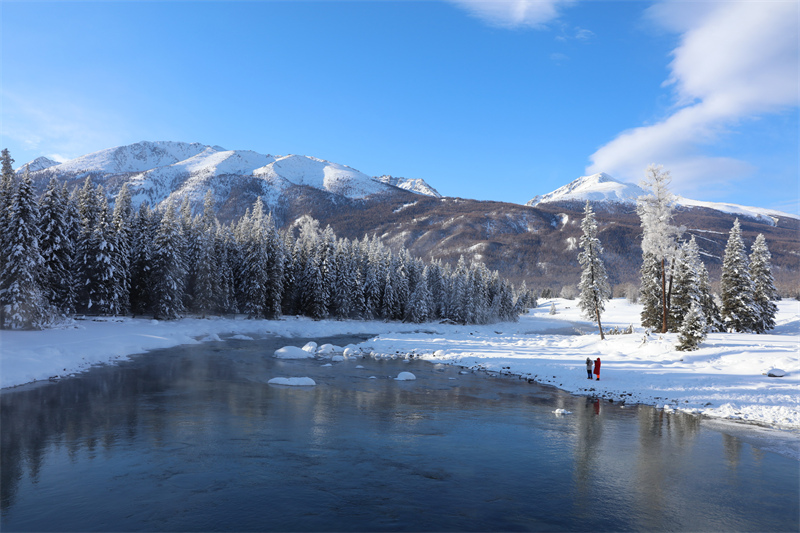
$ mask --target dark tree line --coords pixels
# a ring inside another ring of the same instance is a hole
[[[455,266],[413,258],[405,248],[391,250],[375,236],[352,240],[337,238],[329,226],[323,230],[315,219],[304,217],[285,230],[279,230],[259,198],[239,221],[224,225],[216,219],[212,191],[206,195],[203,211],[194,215],[186,199],[180,207],[172,204],[153,209],[145,202],[135,210],[127,187],[121,188],[111,207],[105,192],[87,177],[82,187],[70,190],[53,178],[40,198],[35,197],[28,172],[16,176],[7,150],[3,150],[0,201],[0,328],[42,328],[57,317],[75,314],[108,315],[151,315],[159,319],[175,319],[188,312],[197,315],[242,313],[251,318],[278,318],[283,314],[325,318],[375,319],[419,322],[445,319],[466,325],[512,320],[537,301],[524,284],[518,289],[479,262],[468,264],[462,257]]]

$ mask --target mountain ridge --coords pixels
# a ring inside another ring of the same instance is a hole
[[[649,194],[649,192],[638,185],[622,182],[603,172],[581,177],[549,193],[536,196],[527,202],[527,206],[540,206],[544,204],[585,203],[587,200],[594,204],[599,203],[615,206],[635,207],[638,197]],[[712,202],[688,199],[682,196],[675,195],[675,207],[686,209],[705,208],[739,216],[753,218],[772,225],[777,224],[779,219],[785,217],[800,220],[800,215],[788,213],[771,209],[721,202]]]

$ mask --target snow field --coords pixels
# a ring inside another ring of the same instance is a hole
[[[274,336],[304,338],[318,338],[347,334],[375,335],[370,340],[355,346],[288,346],[279,350],[312,357],[341,361],[355,357],[418,359],[461,366],[464,372],[482,371],[513,375],[579,394],[631,403],[643,403],[715,417],[761,423],[781,428],[800,429],[800,356],[800,301],[780,301],[775,331],[763,335],[712,333],[696,352],[676,352],[677,334],[649,334],[638,326],[641,307],[617,298],[608,302],[603,318],[605,328],[635,326],[633,334],[609,335],[601,342],[594,326],[579,315],[575,300],[543,300],[517,322],[474,326],[348,321],[318,321],[290,316],[278,321],[213,318],[203,319],[189,318],[173,321],[121,318],[74,320],[61,327],[43,331],[0,331],[0,387],[10,387],[34,381],[62,378],[100,364],[125,359],[137,353],[184,344]],[[586,379],[585,358],[602,359],[600,382]],[[768,371],[778,368],[786,372],[784,377],[767,377]],[[556,305],[557,314],[549,315],[551,303]]]

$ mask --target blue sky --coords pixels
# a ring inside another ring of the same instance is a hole
[[[797,2],[494,1],[224,2],[4,2],[0,3],[2,61],[0,142],[20,164],[42,155],[67,159],[102,149],[149,139],[198,142],[274,154],[305,154],[348,165],[368,174],[423,178],[445,195],[521,203],[584,175],[602,170],[624,181],[639,182],[648,163],[660,163],[672,171],[674,192],[694,199],[732,202],[797,212],[800,193]]]

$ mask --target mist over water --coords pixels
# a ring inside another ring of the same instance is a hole
[[[695,531],[798,530],[798,461],[769,451],[765,443],[695,416],[578,397],[511,377],[459,372],[459,368],[416,361],[353,359],[327,366],[324,360],[276,360],[270,355],[285,344],[302,346],[307,339],[271,339],[254,341],[230,340],[149,352],[117,366],[98,367],[75,378],[0,392],[0,490],[3,531],[102,531],[117,530],[248,531],[368,531],[691,530]],[[266,384],[273,377],[307,377],[315,379],[316,387],[286,387]],[[394,381],[400,371],[414,372],[415,381]],[[344,345],[357,338],[312,339]]]

